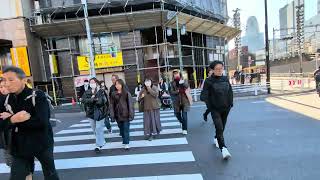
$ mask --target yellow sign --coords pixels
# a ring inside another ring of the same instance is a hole
[[[97,69],[112,67],[123,66],[123,61],[122,52],[117,52],[116,56],[114,57],[113,58],[111,54],[99,54],[95,55],[95,61],[94,59],[95,69]],[[89,69],[89,64],[88,57],[86,56],[78,56],[77,58],[79,71],[88,71]]]
[[[56,55],[52,54],[49,55],[49,60],[50,66],[51,74],[57,74],[58,72],[58,67],[57,62]]]
[[[20,47],[16,48],[11,48],[10,50],[11,54],[12,62],[13,65],[20,68],[25,72],[26,76],[31,76],[30,68],[29,63],[27,49],[26,47]]]

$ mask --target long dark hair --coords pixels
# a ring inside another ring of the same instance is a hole
[[[121,95],[122,93],[122,95],[126,95],[128,92],[126,88],[125,82],[121,79],[119,79],[115,81],[117,82],[115,83],[119,83],[122,87]]]
[[[89,82],[89,83],[93,80],[96,84],[97,86],[95,90],[94,91],[96,94],[98,91],[98,86],[100,86],[100,81],[96,78],[94,77],[90,79]]]

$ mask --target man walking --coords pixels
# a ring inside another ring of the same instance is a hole
[[[5,103],[5,108],[7,112],[0,113],[0,131],[7,129],[10,129],[12,134],[11,153],[13,157],[10,180],[23,180],[33,170],[30,162],[37,158],[41,164],[45,180],[58,180],[59,178],[55,167],[53,155],[53,133],[51,125],[49,121],[50,115],[50,111],[47,99],[45,95],[42,91],[38,90],[37,91],[30,89],[26,86],[26,74],[19,68],[10,66],[3,69],[3,80],[6,87],[10,93],[7,97]]]

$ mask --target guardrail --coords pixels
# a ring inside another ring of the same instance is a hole
[[[249,96],[253,96],[251,95],[257,96],[262,94],[266,94],[267,92],[268,87],[267,83],[262,83],[264,84],[258,83],[254,83],[250,84],[242,84],[232,85],[234,95],[239,96],[244,95]],[[198,101],[200,100],[200,96],[202,89],[193,89],[191,90],[191,94],[192,96],[194,101]]]

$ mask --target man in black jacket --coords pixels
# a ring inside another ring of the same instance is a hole
[[[227,159],[231,157],[231,156],[225,144],[223,133],[226,125],[228,115],[230,110],[233,106],[233,93],[231,85],[227,77],[223,75],[223,63],[220,61],[215,61],[210,64],[210,68],[213,69],[213,75],[205,81],[204,87],[201,96],[201,100],[206,102],[207,106],[210,111],[215,125],[216,131],[215,143],[218,144],[220,149],[222,153],[223,159]]]
[[[36,157],[42,166],[43,173],[46,180],[59,180],[58,175],[56,171],[53,156],[53,133],[51,125],[49,121],[50,115],[50,111],[47,99],[44,93],[40,90],[35,91],[26,87],[25,73],[20,68],[14,67],[6,67],[3,71],[3,80],[7,89],[10,93],[5,103],[6,112],[0,114],[0,130],[11,129],[12,136],[11,151],[13,158],[11,169],[11,180],[22,180],[33,170],[29,163]]]

